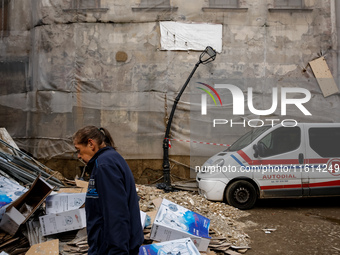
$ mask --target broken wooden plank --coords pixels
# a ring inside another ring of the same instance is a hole
[[[232,255],[241,255],[241,253],[234,251],[230,249],[226,251],[224,251],[225,254]]]
[[[339,90],[335,82],[331,72],[329,69],[328,65],[324,57],[319,58],[309,62],[310,65],[317,80],[324,97],[327,97],[331,95],[339,93]]]
[[[11,251],[11,255],[13,255],[26,254],[26,252],[30,249],[28,248],[19,248],[15,249],[12,253]]]
[[[76,186],[79,187],[83,188],[85,191],[85,192],[87,191],[89,182],[81,180],[76,179],[75,182],[76,182]]]
[[[19,240],[21,238],[19,237],[15,237],[17,238],[13,238],[5,242],[0,245],[0,248],[2,248],[10,244]]]
[[[82,243],[82,245],[84,241],[85,242],[87,243],[87,236],[84,236],[76,238],[71,241],[67,242],[67,246],[68,245],[74,246],[78,244],[76,243]]]

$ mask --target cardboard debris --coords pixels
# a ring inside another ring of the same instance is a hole
[[[202,253],[200,254],[213,255],[217,255],[213,250],[212,252],[209,248],[208,251],[206,253]]]
[[[49,195],[46,199],[46,214],[57,213],[78,209],[84,205],[86,197],[86,193],[59,193],[57,194]]]
[[[154,220],[155,219],[157,214],[157,210],[152,211],[148,212],[147,211],[147,215],[151,218],[151,226],[153,224]]]
[[[158,199],[153,199],[152,201],[154,205],[155,205],[157,210],[159,209],[162,203],[163,199],[164,198],[156,198]]]
[[[26,223],[26,227],[27,233],[26,235],[30,245],[31,246],[35,244],[42,243],[46,241],[47,241],[46,238],[43,237],[41,233],[41,229],[39,219],[37,218],[30,218]]]
[[[17,199],[26,192],[28,191],[28,189],[22,186],[17,182],[11,179],[7,178],[3,176],[0,176],[0,208],[7,205],[8,204]],[[2,217],[2,213],[0,216],[0,221]]]
[[[27,255],[32,255],[41,254],[43,255],[48,254],[55,255],[59,255],[59,242],[58,238],[53,240],[42,243],[33,245],[28,251],[26,254]]]
[[[324,57],[319,58],[309,62],[310,65],[317,80],[324,97],[327,97],[331,95],[339,93],[339,90],[336,83],[335,82],[330,70]]]
[[[203,255],[237,254],[241,254],[247,251],[250,247],[248,246],[250,241],[248,236],[242,232],[242,225],[238,226],[236,219],[243,216],[248,215],[248,213],[222,203],[211,202],[192,192],[183,191],[167,193],[154,187],[141,185],[136,185],[140,200],[140,204],[141,211],[141,215],[145,215],[149,217],[148,225],[144,230],[144,246],[154,243],[155,245],[155,240],[150,238],[153,225],[159,208],[162,204],[164,198],[178,207],[180,206],[192,212],[196,212],[210,220],[209,234],[210,238],[208,249],[199,253]],[[26,251],[37,242],[43,243],[53,231],[43,236],[41,233],[46,231],[47,225],[51,225],[47,229],[58,226],[60,235],[59,245],[61,254],[67,255],[86,254],[88,250],[87,237],[85,224],[74,228],[65,224],[64,229],[59,228],[62,224],[57,222],[59,219],[55,216],[69,216],[64,214],[73,211],[68,211],[55,214],[44,215],[45,219],[50,224],[42,224],[38,221],[39,228],[36,221],[41,219],[31,218],[26,224],[29,239],[31,239],[29,244],[27,239],[23,237],[18,237],[14,238],[6,234],[2,239],[0,231],[0,245],[7,249],[0,248],[9,254],[13,254],[13,251],[19,252],[26,249]],[[64,190],[74,190],[75,194],[71,196],[76,196],[82,188],[72,187]],[[71,222],[77,221],[77,217],[70,218],[64,217],[60,219],[65,222],[67,221]],[[74,231],[68,233],[68,231],[76,228],[80,229],[77,233],[78,237],[74,239]],[[199,244],[200,237],[194,236],[191,240]],[[78,216],[78,220],[84,223],[85,217]],[[143,217],[141,217],[142,223],[143,225]],[[80,232],[84,234],[78,236]]]
[[[84,190],[84,188],[78,187],[63,187],[65,188],[61,188],[56,192],[59,193],[83,193],[87,190]]]
[[[76,186],[70,187],[64,187],[59,189],[57,193],[86,193],[88,188],[88,183],[89,182],[76,179],[74,182]]]
[[[140,212],[141,223],[143,230],[145,227],[147,215],[145,212],[141,211]]]
[[[240,253],[229,249],[230,250],[228,250],[223,253],[230,255],[240,255]]]
[[[42,235],[45,236],[58,233],[74,230],[81,229],[85,227],[86,227],[86,221],[85,208],[80,208],[82,209],[78,209],[64,212],[55,214],[50,214],[43,216],[39,217],[41,227],[42,231]]]
[[[141,246],[139,250],[139,255],[148,255],[169,254],[185,254],[200,255],[199,251],[197,249],[190,238],[182,238],[184,239],[179,239],[171,241],[164,242],[147,245]]]
[[[82,192],[86,192],[88,188],[88,184],[90,183],[86,182],[88,181],[78,180],[79,179],[75,180],[77,188],[78,187],[84,188],[83,189],[84,191]]]
[[[51,192],[53,188],[46,182],[42,178],[38,177],[34,182],[29,190],[9,205],[6,209],[6,211],[0,223],[0,229],[13,236],[17,231],[20,225],[26,222],[30,217],[41,205],[45,200],[45,199]],[[25,207],[26,204],[31,208],[29,212],[25,213],[21,209]]]
[[[86,254],[88,250],[89,247],[87,242],[87,238],[86,229],[83,229],[78,231],[77,235],[73,240],[69,241],[64,244],[62,244],[62,253],[66,255],[67,254]]]
[[[166,241],[179,239],[189,237],[193,240],[199,251],[206,251],[210,242],[209,231],[210,220],[207,218],[199,214],[189,210],[166,199],[163,199],[162,203],[159,208],[151,230],[150,238],[157,241]]]

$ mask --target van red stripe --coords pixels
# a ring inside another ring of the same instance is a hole
[[[259,160],[253,161],[254,166],[255,165],[259,165],[261,164],[265,165],[270,164],[275,165],[279,165],[283,164],[281,165],[295,164],[293,165],[299,164],[299,160],[297,159],[281,159],[277,160]]]
[[[264,160],[256,160],[252,161],[246,153],[245,153],[241,150],[240,150],[236,152],[250,165],[264,165],[273,164],[271,165],[280,164],[284,164],[282,165],[289,164],[299,164],[299,160],[297,159],[288,159]]]
[[[279,189],[283,189],[296,188],[302,188],[302,185],[300,184],[295,184],[293,185],[275,185],[265,186],[261,186],[261,190]]]
[[[252,160],[247,156],[249,155],[245,154],[242,150],[240,150],[236,152],[249,164],[252,165]]]
[[[340,186],[340,180],[337,180],[333,181],[323,182],[315,183],[311,183],[310,182],[309,187],[320,187],[335,186]]]
[[[312,187],[310,188],[317,187],[327,187],[336,186],[340,186],[340,180],[335,180],[337,181],[332,181],[316,183],[305,184],[301,185],[300,184],[288,185],[275,185],[265,186],[261,186],[261,190],[279,189],[299,188],[305,188]]]
[[[306,159],[309,164],[317,164],[326,163],[328,162],[330,158],[320,158],[318,159]]]

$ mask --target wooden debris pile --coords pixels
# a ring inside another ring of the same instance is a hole
[[[24,255],[29,249],[29,243],[27,238],[21,235],[14,237],[8,234],[1,232],[0,233],[0,250],[12,255]]]
[[[85,236],[78,238],[66,243],[63,248],[63,254],[83,254],[87,253],[89,247],[87,241],[87,237],[85,234]]]

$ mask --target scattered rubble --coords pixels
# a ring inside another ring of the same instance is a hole
[[[196,212],[205,217],[210,219],[210,231],[209,233],[212,238],[209,247],[212,250],[227,254],[236,254],[235,249],[239,253],[244,253],[249,247],[250,240],[248,235],[243,232],[244,223],[236,221],[238,218],[247,216],[250,214],[230,206],[224,203],[216,202],[212,202],[207,200],[194,191],[181,191],[169,193],[165,193],[164,191],[152,186],[136,185],[138,194],[140,197],[140,209],[149,215],[154,217],[157,207],[154,203],[154,201],[160,198],[165,198],[192,211]],[[144,229],[145,237],[146,241],[153,242],[149,239],[150,233],[150,229]]]

